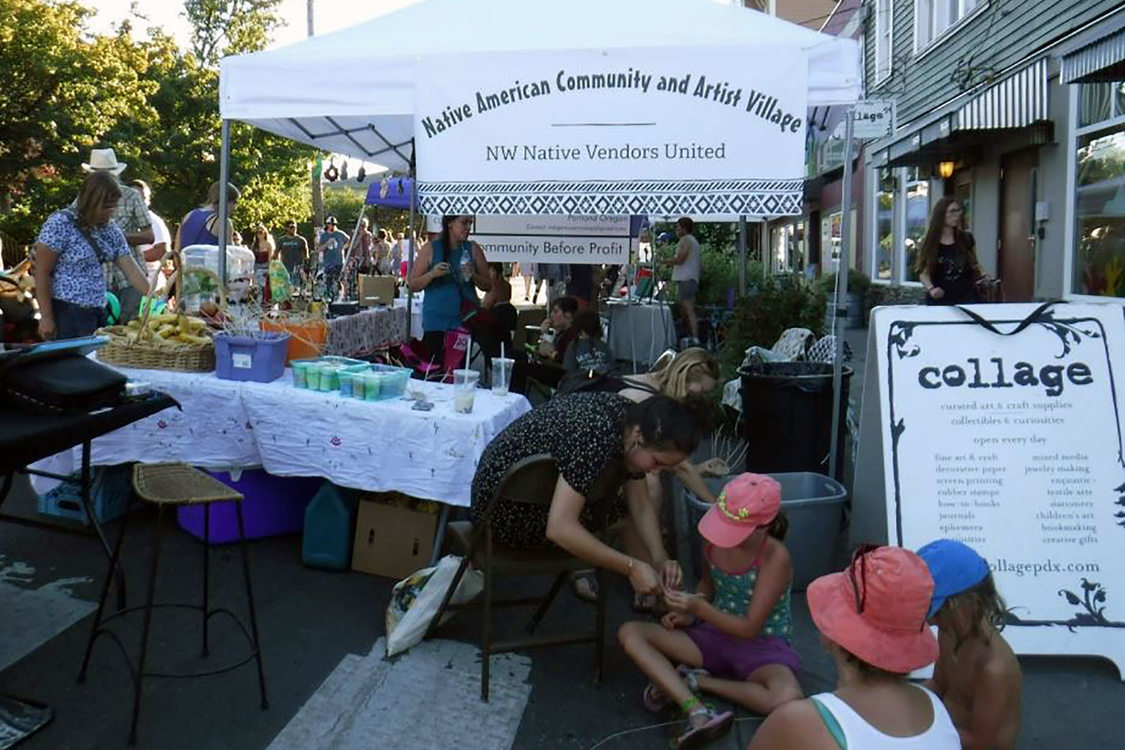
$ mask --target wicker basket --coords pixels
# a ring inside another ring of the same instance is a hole
[[[213,342],[202,344],[172,343],[162,343],[143,337],[148,325],[151,305],[147,305],[143,314],[139,331],[132,331],[124,326],[113,326],[101,329],[97,333],[108,337],[110,342],[96,351],[98,359],[107,363],[132,368],[170,370],[192,372],[209,372],[215,369],[215,350]],[[193,267],[190,273],[200,273],[212,276],[220,289],[221,309],[226,309],[226,297],[224,289],[216,274],[208,269]],[[131,341],[128,333],[138,333]]]

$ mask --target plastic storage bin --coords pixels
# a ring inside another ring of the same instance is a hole
[[[325,482],[306,508],[304,518],[304,534],[302,542],[302,561],[309,567],[332,570],[346,570],[350,568],[357,508],[355,494],[337,487],[329,482]]]
[[[132,494],[132,463],[113,466],[100,466],[91,468],[91,499],[94,513],[98,521],[102,523],[116,519],[126,513]],[[40,514],[73,520],[85,524],[90,524],[81,500],[80,483],[80,474],[74,474],[71,479],[62,482],[47,492],[38,495],[37,508]]]
[[[327,339],[328,331],[328,325],[323,319],[304,323],[298,323],[287,321],[264,319],[259,323],[262,331],[283,331],[291,334],[288,346],[286,365],[293,360],[318,357],[322,352]]]
[[[214,337],[217,378],[239,381],[272,382],[284,373],[290,333],[266,331],[250,336],[241,336],[218,332]]]
[[[300,531],[303,527],[305,507],[325,480],[313,477],[279,477],[271,475],[262,469],[247,469],[233,475],[226,472],[207,472],[212,476],[243,494],[243,513],[246,539],[262,538]],[[235,502],[211,503],[209,541],[213,545],[231,543],[239,539]],[[202,541],[204,537],[204,505],[191,505],[177,508],[177,522],[181,529]]]
[[[836,557],[841,537],[847,491],[837,480],[814,472],[791,472],[768,474],[781,484],[782,508],[790,522],[786,541],[794,566],[793,590],[804,590],[813,579],[838,570]],[[691,520],[692,558],[697,574],[701,572],[700,538],[696,526],[711,505],[685,489]],[[716,495],[732,477],[706,479],[708,485]]]
[[[840,480],[843,476],[849,384],[853,369],[842,367],[842,378],[837,463],[833,470],[828,467],[831,437],[833,390],[833,368],[831,364],[808,362],[766,362],[740,369],[743,412],[740,430],[749,443],[745,470],[761,473],[774,472],[816,472],[831,475]]]
[[[372,364],[347,368],[341,371],[342,378],[346,377],[347,383],[342,379],[339,384],[341,395],[363,400],[374,401],[400,397],[404,395],[412,373],[412,369],[380,364]]]

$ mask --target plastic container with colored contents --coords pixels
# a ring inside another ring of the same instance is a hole
[[[323,319],[300,323],[286,320],[277,320],[263,319],[260,323],[261,330],[270,331],[288,332],[290,336],[287,352],[286,364],[290,364],[293,360],[313,358],[317,357],[323,352],[328,333],[328,325]]]

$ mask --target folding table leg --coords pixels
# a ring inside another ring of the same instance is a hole
[[[105,535],[100,522],[95,513],[90,493],[92,484],[90,458],[91,442],[88,440],[83,442],[80,487],[80,497],[87,516],[108,558],[113,562],[113,551]],[[115,579],[117,609],[122,611],[126,606],[126,585],[123,570],[118,560],[111,571]]]
[[[434,566],[440,558],[450,511],[450,506],[442,502],[438,520],[433,549],[431,555],[429,565]]]

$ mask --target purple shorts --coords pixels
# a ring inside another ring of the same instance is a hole
[[[761,667],[773,664],[785,665],[796,674],[801,669],[801,662],[798,655],[784,638],[773,636],[761,636],[748,640],[728,635],[709,623],[701,622],[684,629],[686,633],[701,652],[703,659],[703,668],[716,677],[731,678],[743,681]]]

